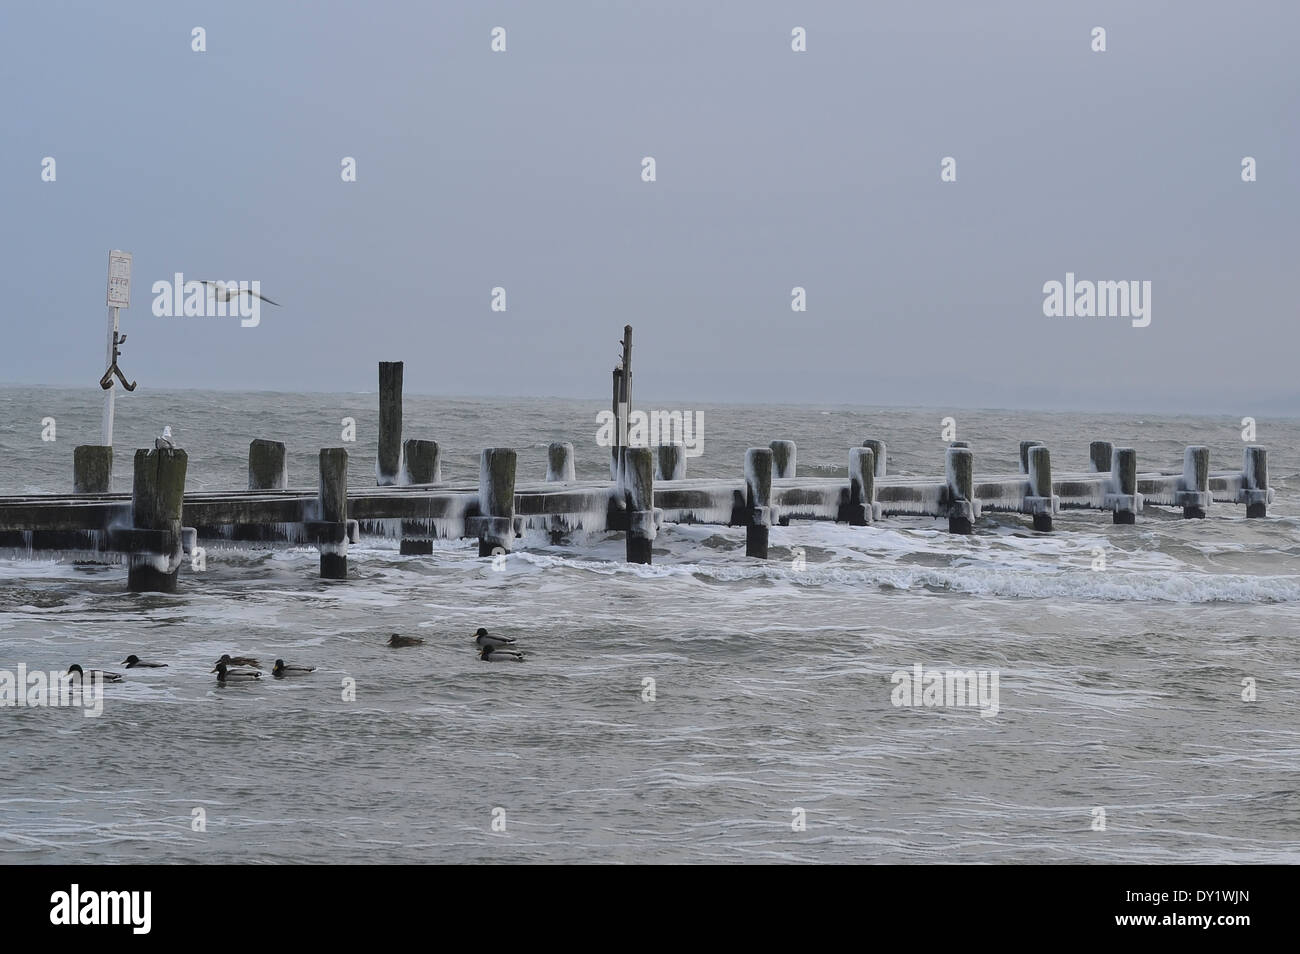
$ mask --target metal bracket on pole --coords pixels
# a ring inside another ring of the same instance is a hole
[[[99,382],[102,389],[107,390],[113,387],[113,379],[115,375],[126,391],[130,392],[136,390],[137,382],[128,382],[118,365],[117,360],[121,353],[120,345],[126,341],[127,335],[119,335],[117,331],[113,331],[113,339],[111,364]]]

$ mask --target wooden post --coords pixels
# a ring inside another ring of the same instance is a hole
[[[402,395],[404,362],[379,362],[379,429],[376,474],[377,484],[383,486],[398,484],[402,470],[402,428],[403,400]]]
[[[440,446],[436,441],[417,439],[408,439],[403,442],[403,456],[405,471],[405,483],[414,485],[438,483],[442,482],[440,452]]]
[[[1209,448],[1204,446],[1188,446],[1185,451],[1182,491],[1178,496],[1178,502],[1183,505],[1185,518],[1190,519],[1194,518],[1203,519],[1212,499],[1209,490]]]
[[[619,466],[621,459],[621,451],[623,431],[623,422],[620,406],[622,368],[614,367],[612,377],[613,388],[612,397],[612,411],[615,423],[615,438],[611,450],[611,460],[610,465],[611,479],[617,483],[619,479]]]
[[[317,544],[320,554],[320,575],[322,579],[347,579],[347,478],[348,454],[345,448],[322,448],[319,453],[319,501],[320,517]]]
[[[773,453],[770,448],[751,448],[746,452],[745,465],[746,491],[746,555],[766,559],[768,555],[769,531],[772,515],[771,497],[772,487]]]
[[[1113,455],[1112,483],[1118,496],[1113,500],[1113,523],[1117,525],[1134,525],[1136,520],[1136,512],[1139,507],[1136,476],[1137,470],[1136,451],[1132,448],[1115,448]]]
[[[1245,447],[1243,469],[1244,496],[1247,508],[1246,518],[1261,518],[1266,517],[1269,487],[1269,479],[1266,447],[1251,444]]]
[[[1020,449],[1019,453],[1020,461],[1020,473],[1028,474],[1028,452],[1030,447],[1043,445],[1043,441],[1033,440],[1022,440],[1020,443]]]
[[[647,564],[652,563],[652,544],[656,534],[653,491],[653,450],[648,447],[630,447],[624,449],[624,488],[628,520],[626,534],[626,558],[628,563]]]
[[[973,454],[969,448],[949,447],[946,452],[946,476],[949,510],[949,532],[953,534],[971,534],[973,527],[973,520],[977,516],[973,493]]]
[[[575,478],[574,446],[570,442],[551,442],[548,446],[548,464],[545,478],[547,482],[573,482]]]
[[[408,439],[403,441],[403,483],[410,485],[426,485],[442,482],[440,448],[437,442],[419,439]],[[398,551],[403,555],[427,555],[433,553],[433,533],[430,520],[402,520],[401,525],[401,537]]]
[[[627,446],[627,419],[631,411],[632,392],[631,388],[632,366],[631,360],[632,344],[632,325],[626,325],[624,331],[621,368],[619,378],[619,389],[618,406],[616,410],[620,439],[620,450],[617,480],[621,474],[625,465]]]
[[[182,558],[181,526],[184,489],[188,458],[183,449],[138,449],[135,454],[132,499],[132,542],[128,560],[128,589],[132,592],[176,592],[177,574]]]
[[[848,523],[852,526],[865,526],[873,523],[875,506],[875,464],[873,450],[869,447],[850,448],[848,468],[849,480],[848,506],[846,515]]]
[[[482,451],[479,486],[479,506],[482,522],[479,534],[479,557],[485,557],[500,552],[510,552],[514,538],[515,490],[517,455],[513,448],[487,448]]]
[[[773,478],[792,478],[796,476],[796,467],[797,449],[794,441],[784,440],[776,440],[771,442],[769,446],[773,454]]]
[[[90,494],[111,493],[113,450],[111,446],[97,445],[82,445],[74,447],[74,494]]]
[[[259,439],[250,442],[248,457],[248,490],[284,489],[287,485],[285,458],[285,445],[281,442]],[[232,539],[240,541],[257,541],[284,540],[284,535],[273,525],[253,523],[236,523],[231,528]]]
[[[286,446],[283,442],[261,439],[255,439],[250,442],[248,457],[248,490],[261,490],[284,489],[287,485],[286,462]]]
[[[1053,529],[1053,514],[1055,510],[1049,447],[1040,444],[1030,446],[1027,450],[1028,462],[1028,472],[1031,494],[1026,500],[1032,514],[1034,531],[1049,532]]]
[[[875,463],[875,475],[877,479],[882,479],[886,477],[887,463],[886,459],[887,455],[887,449],[886,444],[883,440],[871,439],[867,439],[862,442],[862,446],[872,450]]]
[[[1113,473],[1113,443],[1106,441],[1092,441],[1089,449],[1091,468],[1094,473]]]
[[[672,481],[686,479],[686,459],[684,451],[684,446],[680,443],[659,444],[658,451],[658,468],[656,474],[656,480]]]

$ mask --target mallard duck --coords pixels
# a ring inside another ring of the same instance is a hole
[[[255,680],[260,678],[261,673],[253,670],[230,669],[224,662],[219,662],[212,671],[216,673],[218,682]]]
[[[132,654],[124,661],[123,665],[127,668],[166,668],[168,664],[157,663],[140,660],[137,655]]]
[[[480,651],[479,658],[484,661],[493,662],[507,661],[520,662],[525,661],[524,654],[519,651],[489,647],[485,647]]]
[[[228,654],[224,654],[214,665],[238,666],[247,666],[256,668],[260,668],[260,663],[256,658],[244,656],[233,657]]]
[[[271,674],[275,677],[283,677],[293,675],[304,675],[315,671],[315,667],[311,667],[292,665],[286,665],[282,659],[277,659]]]
[[[104,682],[119,682],[123,681],[123,676],[115,672],[93,669],[88,672],[83,671],[83,668],[78,664],[72,664],[65,675],[65,678],[72,679],[74,676],[82,678],[89,677],[93,679],[97,676]]]
[[[511,637],[490,635],[485,628],[480,627],[476,632],[475,637],[476,644],[481,648],[500,648],[516,643],[515,638]]]
[[[391,635],[387,645],[393,648],[408,647],[420,645],[424,645],[424,639],[413,636],[407,636],[394,633]]]

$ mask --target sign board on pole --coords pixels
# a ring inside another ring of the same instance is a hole
[[[108,307],[129,308],[130,300],[130,284],[133,254],[113,249],[110,253],[107,298]]]

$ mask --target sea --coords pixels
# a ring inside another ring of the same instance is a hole
[[[1019,514],[984,516],[970,536],[949,536],[945,520],[900,516],[863,528],[801,520],[772,530],[769,560],[746,558],[742,527],[665,525],[649,566],[627,565],[620,533],[579,533],[560,543],[532,531],[504,561],[478,557],[474,540],[437,540],[432,556],[400,556],[396,539],[365,537],[350,549],[347,581],[321,581],[314,548],[206,542],[206,569],[182,568],[176,595],[127,593],[124,565],[88,565],[54,553],[0,551],[0,671],[62,671],[72,664],[125,672],[124,682],[105,686],[100,716],[76,707],[0,707],[0,861],[7,863],[1191,863],[1300,863],[1300,420],[1258,418],[1254,440],[1267,447],[1276,500],[1266,519],[1245,520],[1244,507],[1216,502],[1203,521],[1149,506],[1132,527],[1114,526],[1106,512],[1066,511],[1046,535]],[[844,476],[849,447],[883,438],[891,474],[942,475],[948,415],[975,455],[977,473],[1015,472],[1020,439],[1045,441],[1057,472],[1086,469],[1091,439],[1137,448],[1140,471],[1180,471],[1186,444],[1208,444],[1212,470],[1240,470],[1245,443],[1241,418],[836,406],[717,405],[664,401],[653,406],[701,412],[704,454],[688,460],[688,476],[740,477],[746,448],[794,439],[800,475]],[[119,397],[114,490],[130,491],[132,453],[168,426],[189,455],[190,490],[242,489],[251,438],[286,441],[290,486],[316,488],[319,447],[346,446],[352,487],[375,484],[377,395],[156,391]],[[608,450],[595,443],[602,401],[407,396],[403,434],[440,442],[445,480],[475,483],[482,447],[515,446],[521,477],[543,478],[549,441],[573,442],[579,478],[608,477]],[[75,445],[99,442],[101,395],[95,390],[0,388],[0,494],[69,493]],[[306,676],[219,687],[210,669],[222,653],[317,667]],[[982,703],[910,690],[936,673],[974,673],[994,695]],[[524,663],[480,662],[471,637],[478,627],[517,639]],[[167,663],[166,669],[122,669],[127,654]],[[388,648],[392,632],[422,637],[419,647]]]

